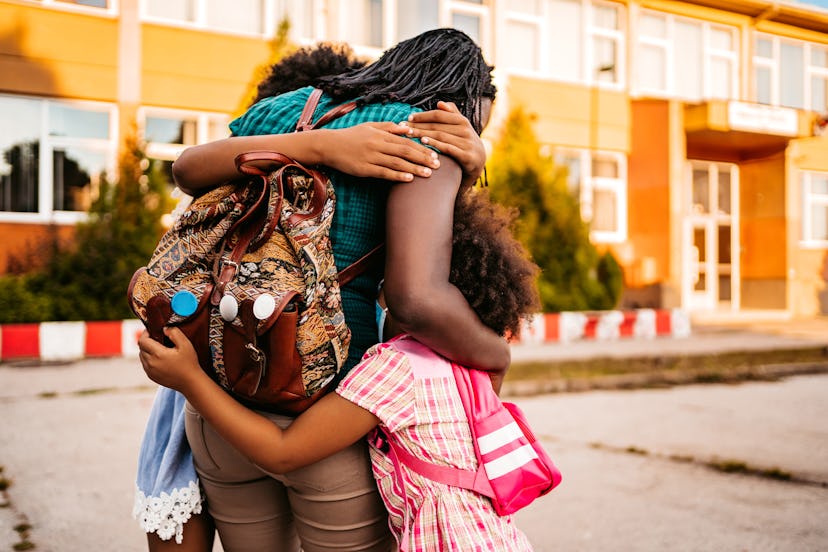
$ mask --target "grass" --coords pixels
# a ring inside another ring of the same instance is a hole
[[[13,529],[19,534],[20,541],[14,544],[12,548],[16,551],[21,551],[30,550],[35,548],[35,544],[30,541],[28,537],[32,527],[29,523],[18,523]]]
[[[593,449],[619,453],[624,453],[663,459],[678,463],[693,464],[706,467],[723,473],[743,475],[771,479],[781,481],[815,484],[816,482],[795,478],[792,474],[777,467],[763,468],[752,466],[742,460],[726,459],[716,459],[708,460],[698,459],[692,456],[675,454],[667,455],[652,452],[636,446],[619,447],[598,442],[591,442],[587,445]]]
[[[748,381],[774,381],[788,375],[824,372],[828,371],[828,351],[823,347],[813,347],[752,352],[741,352],[623,358],[605,357],[577,360],[516,362],[510,367],[504,387],[505,392],[512,394],[529,394],[559,391],[581,391],[593,389],[626,389],[666,387],[682,384],[710,384],[733,383]]]
[[[709,467],[725,473],[736,473],[755,476],[784,481],[791,481],[793,477],[791,473],[787,472],[776,467],[767,469],[753,467],[742,461],[732,460],[716,460],[706,463]]]

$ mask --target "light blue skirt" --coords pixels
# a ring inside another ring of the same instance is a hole
[[[201,513],[203,499],[193,462],[191,450],[185,434],[184,423],[184,411],[185,397],[176,391],[159,386],[148,420],[139,455],[133,516],[147,533],[157,533],[162,540],[168,540],[174,536],[178,544],[182,543],[183,527],[192,515]]]

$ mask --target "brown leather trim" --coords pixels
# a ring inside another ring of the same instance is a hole
[[[263,151],[255,151],[247,152],[237,155],[235,159],[235,164],[238,171],[242,173],[257,176],[265,176],[269,173],[254,166],[248,165],[252,162],[257,161],[270,161],[276,164],[281,165],[296,164],[296,161],[280,153],[265,150]]]
[[[382,260],[385,244],[381,243],[350,265],[342,270],[338,274],[338,282],[340,287],[346,285],[355,278],[370,268],[374,266]]]

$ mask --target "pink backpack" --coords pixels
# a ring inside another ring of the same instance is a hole
[[[485,372],[465,368],[452,362],[452,369],[470,426],[479,468],[475,471],[435,465],[412,455],[379,427],[374,435],[374,444],[388,454],[395,466],[395,478],[400,473],[399,463],[404,464],[417,473],[434,481],[475,491],[490,498],[496,512],[502,516],[514,513],[549,492],[561,482],[561,474],[533,434],[523,413],[515,404],[501,401],[492,388],[489,377]],[[409,360],[416,363],[418,355],[414,347],[407,346],[412,340],[405,344],[397,343],[398,348],[409,353]]]

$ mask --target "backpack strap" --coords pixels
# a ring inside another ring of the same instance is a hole
[[[400,463],[405,465],[413,471],[424,477],[437,482],[474,491],[489,497],[493,496],[492,489],[482,466],[476,470],[466,470],[447,466],[437,465],[417,457],[401,446],[378,425],[374,443],[379,449],[388,454],[395,466],[395,471]]]
[[[323,126],[333,120],[353,111],[358,105],[353,101],[338,105],[327,112],[315,123],[313,123],[313,116],[323,93],[322,89],[314,88],[307,100],[295,129],[298,132],[310,130]]]
[[[476,438],[473,421],[474,415],[469,409],[473,401],[469,401],[468,394],[474,394],[474,390],[469,388],[470,382],[465,378],[458,377],[469,370],[452,363],[452,375],[456,381],[475,447],[474,449],[478,465],[477,470],[467,470],[448,466],[436,465],[430,462],[416,457],[397,442],[394,437],[378,426],[374,441],[376,446],[389,454],[393,462],[400,462],[422,476],[437,482],[474,491],[491,498],[495,496],[476,445]],[[408,361],[414,370],[423,372],[427,371],[433,360],[442,364],[447,361],[414,339],[397,339],[393,345],[396,349],[405,353]]]
[[[353,101],[338,105],[322,115],[317,122],[313,124],[313,115],[323,94],[322,89],[314,88],[307,100],[296,126],[296,131],[301,132],[321,127],[335,119],[353,111],[357,107],[357,103]],[[355,278],[371,268],[375,267],[377,263],[382,257],[381,253],[384,249],[384,244],[379,244],[356,261],[342,270],[338,274],[338,281],[340,286],[346,285]]]
[[[368,270],[378,265],[384,251],[385,244],[381,243],[350,265],[338,272],[338,281],[340,286],[346,285],[358,276]]]
[[[295,132],[306,130],[312,128],[312,121],[314,113],[323,92],[322,89],[314,88],[307,100],[296,126]]]

